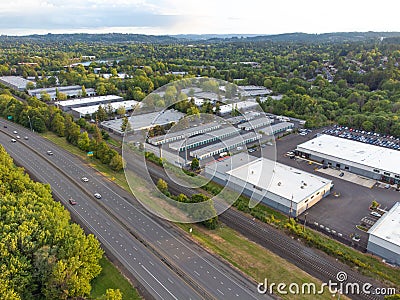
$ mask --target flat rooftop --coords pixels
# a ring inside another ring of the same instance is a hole
[[[272,135],[276,132],[277,132],[286,128],[294,127],[294,123],[288,122],[281,122],[279,123],[273,124],[269,126],[259,129],[257,129],[257,132],[261,132],[266,135]]]
[[[386,213],[369,229],[368,233],[395,245],[400,246],[400,202],[398,202]]]
[[[251,130],[265,125],[270,124],[274,122],[274,120],[267,117],[268,116],[264,116],[259,118],[251,120],[247,122],[243,123],[239,125],[240,128],[244,128],[246,130]]]
[[[205,142],[210,140],[214,138],[220,139],[222,135],[223,136],[228,136],[236,134],[239,135],[239,129],[232,127],[225,127],[209,132],[196,136],[187,139],[187,144],[189,147],[193,145],[197,144],[201,142]],[[186,141],[184,140],[179,140],[181,141],[174,142],[169,144],[169,148],[174,149],[172,150],[177,150],[180,148],[185,146]]]
[[[257,107],[260,105],[257,102],[253,101],[239,101],[241,102],[236,102],[228,104],[222,105],[220,107],[220,113],[226,113],[232,111],[232,108],[237,108],[237,110],[241,110],[242,109],[244,110]],[[215,111],[215,108],[214,109]]]
[[[132,110],[138,103],[138,101],[132,100],[129,100],[125,101],[121,101],[109,103],[109,104],[115,112],[118,108],[122,106],[127,110]],[[82,107],[72,108],[72,111],[75,111],[83,115],[88,114],[90,115],[94,113],[98,110],[99,106],[101,106],[105,108],[106,104],[99,104],[101,105],[86,106]]]
[[[35,83],[35,82],[28,80],[25,79],[25,78],[17,76],[2,76],[1,75],[0,80],[9,84],[11,84],[18,87],[19,88],[26,88],[27,83],[32,82],[34,85]]]
[[[196,156],[200,156],[216,151],[222,151],[227,148],[237,144],[240,143],[244,142],[245,140],[252,139],[256,140],[257,139],[261,139],[262,135],[254,132],[250,132],[242,135],[235,136],[231,138],[227,139],[225,139],[221,142],[204,147],[190,152],[190,156],[194,157]]]
[[[286,199],[293,199],[293,203],[299,203],[320,189],[331,183],[332,181],[319,176],[285,165],[263,158],[258,158],[258,159],[226,172],[232,176],[248,183],[254,185]]]
[[[211,131],[221,127],[221,125],[215,122],[213,123],[209,123],[197,126],[190,127],[184,130],[174,131],[169,131],[166,135],[158,136],[149,139],[150,143],[164,140],[165,139],[169,139],[173,137],[180,137],[182,138],[186,136],[189,137],[193,136],[198,134],[199,131],[203,131],[203,130],[207,131]]]
[[[298,151],[307,150],[330,156],[331,157],[349,161],[355,163],[369,167],[400,175],[400,151],[396,150],[351,140],[329,135],[321,135],[315,138],[297,146]]]
[[[66,107],[80,105],[84,106],[85,105],[92,103],[104,103],[108,101],[111,101],[122,100],[123,98],[119,96],[113,95],[108,95],[104,96],[88,97],[83,98],[70,100],[60,101],[55,102],[55,104],[61,106]]]
[[[173,110],[166,110],[161,112],[155,112],[144,114],[132,115],[129,119],[132,129],[135,130],[146,129],[158,125],[164,125],[168,124],[172,122],[176,122],[185,115],[180,112]],[[124,119],[119,119],[115,120],[104,121],[100,124],[103,126],[111,129],[118,132],[122,132],[121,130],[122,120]]]

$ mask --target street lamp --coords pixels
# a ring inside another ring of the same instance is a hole
[[[29,121],[31,131],[33,132],[33,130],[31,120],[29,115],[27,116]]]

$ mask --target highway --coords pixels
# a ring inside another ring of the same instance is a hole
[[[71,212],[96,235],[104,247],[111,251],[114,255],[150,293],[156,299],[262,299],[273,299],[269,296],[257,294],[257,284],[232,267],[206,251],[183,235],[181,231],[167,222],[154,217],[138,204],[132,195],[104,177],[85,164],[78,158],[28,130],[2,119],[0,141],[17,163],[23,166],[39,180],[50,184],[54,193]],[[14,129],[22,138],[15,143],[10,142]],[[79,203],[74,206],[69,205],[67,200],[71,197]],[[103,197],[98,200],[92,196],[98,191]],[[80,181],[83,176],[89,178],[88,182]],[[46,155],[47,150],[53,151],[54,155]],[[6,122],[9,128],[2,128]],[[28,136],[29,140],[24,140],[23,136]]]
[[[324,282],[328,282],[329,280],[336,281],[336,276],[338,272],[346,272],[348,276],[348,282],[357,283],[361,286],[365,283],[370,283],[376,287],[381,287],[384,285],[372,279],[358,273],[345,264],[340,262],[320,251],[316,249],[308,247],[301,242],[287,235],[278,229],[254,219],[249,215],[244,214],[234,208],[230,208],[219,216],[219,220],[223,222],[243,235],[273,252],[283,258],[294,264],[303,270]],[[189,196],[200,191],[195,189],[187,188],[170,180],[162,168],[151,163],[147,163],[147,167],[154,181],[161,178],[168,182],[169,190],[174,194],[184,193]],[[382,299],[382,297],[360,293],[360,295],[347,295],[353,299]],[[128,162],[136,164],[132,167],[140,168],[140,163],[131,157]]]

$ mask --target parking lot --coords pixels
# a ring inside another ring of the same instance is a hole
[[[333,237],[340,233],[348,240],[352,242],[352,237],[356,234],[360,234],[360,242],[353,241],[355,245],[359,245],[360,248],[365,248],[367,244],[368,234],[356,228],[356,225],[360,225],[363,218],[374,219],[370,214],[369,207],[374,200],[380,203],[382,209],[389,210],[400,198],[400,193],[394,189],[387,189],[386,185],[380,184],[366,187],[360,182],[355,183],[351,180],[345,180],[352,178],[353,174],[346,172],[343,177],[338,176],[342,171],[327,169],[337,172],[334,174],[322,174],[315,169],[322,166],[297,158],[291,160],[286,153],[295,149],[297,145],[313,138],[317,134],[323,132],[326,128],[313,131],[307,135],[291,134],[281,138],[276,141],[277,153],[277,161],[284,164],[324,177],[333,181],[334,187],[331,194],[307,210],[307,224],[318,223],[318,227],[322,224],[325,228],[319,228],[319,230]],[[299,218],[303,223],[304,219],[304,213]],[[327,226],[330,232],[325,231]]]
[[[322,133],[336,136],[357,141],[368,144],[375,145],[400,151],[400,138],[389,135],[382,135],[378,133],[365,131],[346,127],[340,126],[332,126],[334,127],[323,130]]]

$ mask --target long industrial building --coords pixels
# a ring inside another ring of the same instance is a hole
[[[253,101],[239,101],[241,102],[237,102],[229,104],[221,105],[220,108],[219,114],[223,116],[229,114],[235,109],[239,111],[244,111],[252,109],[255,109],[259,107],[259,105],[257,102]],[[214,109],[215,111],[215,106]]]
[[[144,130],[147,130],[157,125],[162,126],[169,124],[178,122],[181,118],[185,116],[184,114],[178,111],[171,109],[162,111],[142,114],[135,114],[128,118],[131,126],[131,132],[140,132]],[[123,136],[126,133],[121,130],[123,119],[118,119],[114,120],[110,120],[101,122],[100,126],[105,129],[116,134]]]
[[[200,160],[217,155],[224,152],[229,151],[239,146],[242,146],[249,143],[254,142],[261,139],[262,135],[254,132],[250,132],[242,135],[231,138],[218,143],[207,146],[190,152],[190,156],[198,158]]]
[[[400,183],[400,151],[359,142],[329,135],[321,135],[315,138],[297,146],[296,150],[296,154],[305,158],[320,162],[326,165],[341,169],[350,171],[350,172],[370,178],[394,184]]]
[[[224,127],[211,132],[192,137],[186,140],[182,140],[169,144],[169,148],[176,151],[184,151],[185,149],[189,149],[201,146],[217,141],[224,139],[233,135],[239,135],[239,129],[232,127]]]
[[[250,131],[256,129],[270,124],[274,122],[274,120],[265,116],[260,118],[259,118],[246,122],[239,124],[238,127],[246,131]]]
[[[280,122],[264,128],[258,130],[256,131],[266,135],[274,135],[283,132],[287,131],[289,129],[293,129],[294,127],[294,123],[288,122]]]
[[[75,86],[63,86],[47,88],[43,88],[28,90],[28,94],[31,96],[34,96],[40,100],[43,93],[49,94],[52,101],[57,100],[57,91],[61,93],[66,94],[68,98],[82,96],[82,87],[78,85],[73,85]],[[86,96],[91,97],[96,95],[95,90],[92,88],[87,88],[86,91]]]
[[[73,117],[80,118],[87,116],[91,116],[98,111],[99,107],[100,106],[104,107],[103,108],[112,110],[114,112],[120,107],[124,107],[124,108],[127,112],[133,110],[136,106],[138,103],[138,101],[132,100],[126,100],[128,101],[111,102],[113,103],[88,106],[73,108],[71,109]]]
[[[175,141],[191,137],[199,134],[203,134],[210,131],[215,130],[221,127],[222,126],[218,123],[214,122],[215,123],[209,123],[198,126],[191,127],[184,130],[177,131],[173,132],[168,132],[166,135],[149,138],[148,142],[151,144],[156,145],[156,146]]]
[[[36,85],[36,83],[32,81],[28,80],[25,79],[25,78],[17,76],[1,76],[0,79],[0,83],[1,83],[15,90],[21,91],[25,91],[28,83],[33,83],[31,84]]]
[[[294,217],[299,215],[325,197],[329,194],[332,186],[332,181],[310,173],[281,164],[265,158],[258,158],[241,153],[228,159],[221,161],[216,161],[205,166],[205,176],[222,185],[228,187],[249,197],[253,200],[262,202],[267,205],[284,213]]]
[[[77,99],[76,99],[61,101],[54,102],[56,106],[60,108],[64,111],[68,111],[72,109],[73,108],[89,106],[105,104],[114,102],[123,101],[123,98],[119,96],[113,95],[105,95],[107,96],[88,97]]]
[[[389,263],[395,264],[400,266],[400,202],[397,202],[388,212],[384,213],[382,217],[368,230],[369,236],[367,248],[368,252],[372,253],[381,257]]]

